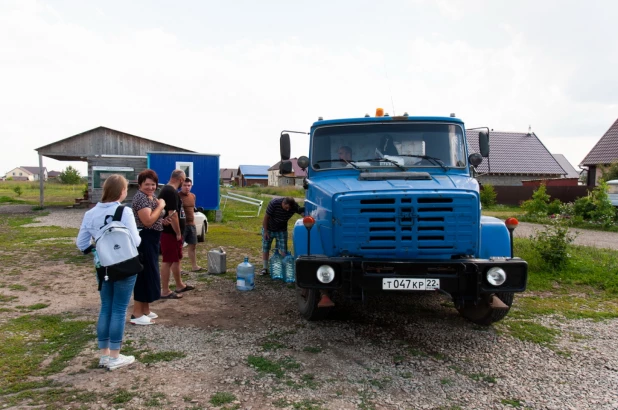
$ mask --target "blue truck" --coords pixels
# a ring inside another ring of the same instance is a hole
[[[320,320],[334,308],[317,307],[322,294],[363,301],[367,295],[401,292],[414,296],[417,292],[436,292],[450,297],[461,315],[474,323],[488,325],[504,318],[512,305],[515,293],[524,291],[527,283],[527,262],[512,255],[512,231],[499,219],[481,215],[480,191],[474,170],[489,153],[489,129],[479,130],[479,152],[468,153],[464,122],[454,116],[440,117],[387,116],[379,108],[374,117],[325,120],[320,119],[310,128],[309,155],[298,158],[299,167],[308,170],[304,183],[306,216],[295,223],[293,233],[298,310],[306,320]],[[281,174],[291,174],[290,151],[290,131],[283,131],[280,136]]]

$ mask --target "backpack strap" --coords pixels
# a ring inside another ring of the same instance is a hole
[[[119,205],[116,210],[113,219],[113,221],[121,221],[123,212],[125,207],[124,205]]]

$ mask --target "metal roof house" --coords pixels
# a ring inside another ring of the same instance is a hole
[[[581,162],[580,167],[587,167],[588,171],[587,185],[592,187],[597,185],[599,179],[602,175],[602,171],[613,163],[618,161],[618,118],[601,138],[597,143]]]
[[[102,184],[106,177],[113,173],[120,173],[125,175],[129,181],[134,181],[138,173],[147,168],[147,152],[173,151],[178,152],[195,152],[186,149],[137,136],[105,127],[100,126],[90,130],[62,139],[36,149],[39,156],[39,167],[43,169],[43,157],[47,157],[62,161],[86,161],[88,165],[89,200],[91,204],[100,200],[102,193]],[[43,181],[40,182],[40,205],[43,206]],[[163,180],[169,176],[158,176]],[[131,190],[127,198],[132,198]]]
[[[42,172],[44,181],[48,179],[48,173],[46,167],[43,167],[41,170],[39,167],[25,166],[21,166],[11,170],[6,173],[5,178],[11,178],[16,181],[38,181]]]
[[[297,158],[291,158],[290,160],[292,164],[292,173],[284,175],[280,175],[279,170],[282,161],[280,161],[268,169],[268,186],[293,186],[302,187],[304,178],[307,176],[307,172],[299,167]]]
[[[567,173],[539,139],[534,132],[523,133],[513,132],[490,131],[490,153],[489,158],[485,158],[476,170],[481,174],[478,178],[479,182],[496,186],[522,186],[522,180],[535,179],[565,178]],[[466,130],[469,154],[478,152],[478,130]]]
[[[268,186],[268,165],[240,165],[237,171],[235,179],[238,186],[244,187],[245,186],[257,185],[262,186]]]

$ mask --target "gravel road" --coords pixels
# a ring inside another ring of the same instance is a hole
[[[186,356],[182,359],[149,365],[138,363],[125,372],[68,375],[66,379],[78,387],[92,389],[110,383],[129,386],[135,376],[147,376],[150,388],[167,394],[169,408],[187,408],[199,404],[199,408],[216,408],[207,401],[216,391],[235,394],[234,408],[255,410],[268,408],[329,409],[494,409],[520,408],[541,409],[618,409],[618,320],[592,321],[549,316],[526,320],[556,333],[556,343],[546,346],[509,337],[509,328],[517,323],[507,321],[488,328],[479,327],[462,319],[444,297],[425,293],[413,298],[397,295],[379,299],[368,298],[366,305],[338,302],[338,312],[330,321],[306,322],[296,312],[294,289],[275,285],[267,278],[258,278],[255,291],[236,293],[232,280],[225,276],[209,276],[207,283],[197,282],[199,288],[180,301],[159,301],[152,307],[160,316],[157,326],[127,327],[126,334],[136,348],[147,348],[157,351],[182,351]],[[78,228],[85,209],[53,209],[32,226],[53,225]],[[617,249],[618,234],[578,229],[577,244]],[[522,222],[515,232],[516,236],[526,237],[542,227]],[[145,399],[135,397],[125,408],[146,407]],[[97,308],[94,303],[87,311],[94,316]],[[515,298],[521,298],[531,296],[525,293]],[[213,316],[221,316],[214,325]]]

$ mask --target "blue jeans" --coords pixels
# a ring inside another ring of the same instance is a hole
[[[116,281],[103,281],[100,293],[101,302],[101,306],[97,328],[98,347],[101,349],[119,350],[122,344],[126,314],[137,276],[133,275],[125,279]]]

